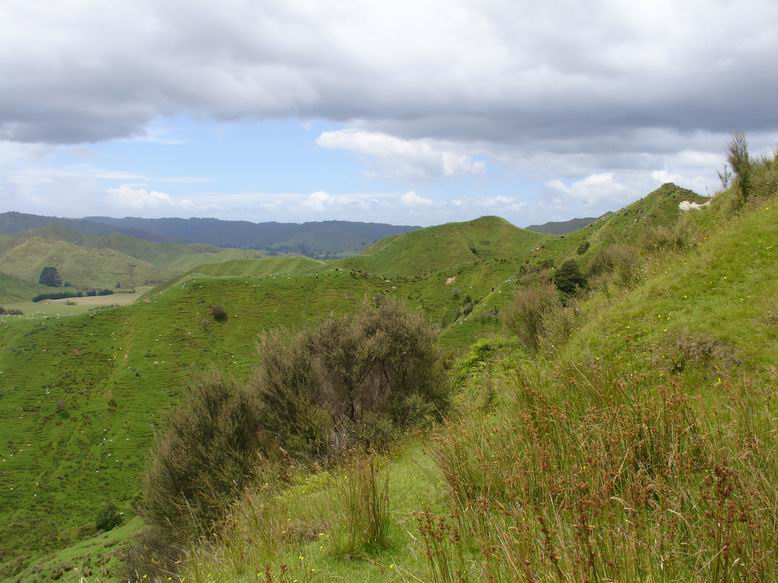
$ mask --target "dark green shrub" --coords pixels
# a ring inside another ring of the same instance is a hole
[[[577,253],[578,255],[582,255],[586,253],[590,247],[590,242],[588,241],[583,241],[585,242],[581,243],[577,249]]]
[[[60,287],[62,282],[60,276],[56,267],[50,266],[45,266],[42,271],[39,278],[39,283],[46,286],[53,287]]]
[[[574,294],[579,288],[585,288],[587,284],[587,280],[575,260],[570,259],[565,261],[553,275],[553,279],[554,283],[559,290],[565,294],[570,295]]]
[[[210,307],[211,314],[214,320],[221,323],[228,321],[228,314],[226,310],[222,306],[218,305],[214,305]]]
[[[249,383],[260,404],[262,425],[284,450],[299,458],[333,457],[353,447],[378,447],[390,438],[394,429],[415,423],[425,416],[439,417],[448,407],[448,387],[435,332],[417,315],[409,313],[392,300],[384,299],[376,304],[365,304],[356,314],[326,319],[317,329],[285,340],[275,333],[259,343],[263,361]]]
[[[98,531],[108,531],[120,525],[122,521],[122,517],[121,514],[117,508],[112,502],[109,502],[101,508],[96,517],[95,526]]]
[[[262,362],[249,381],[249,389],[257,398],[260,408],[260,414],[263,425],[276,444],[296,458],[316,458],[326,454],[332,428],[330,417],[317,400],[317,396],[323,392],[321,377],[317,363],[303,335],[287,337],[279,333],[270,333],[261,338],[258,347]]]
[[[22,315],[23,313],[21,310],[17,309],[8,309],[1,306],[0,307],[0,315]]]
[[[207,531],[211,524],[220,517],[226,506],[251,478],[256,464],[256,456],[262,436],[257,402],[247,392],[216,373],[210,373],[195,381],[189,389],[185,402],[171,417],[157,439],[145,477],[143,515],[147,525],[167,532],[181,543],[194,533]]]

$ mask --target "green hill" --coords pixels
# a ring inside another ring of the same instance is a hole
[[[589,254],[616,241],[640,245],[648,231],[658,227],[673,229],[687,218],[678,211],[679,200],[697,200],[694,194],[668,185],[629,207],[578,232],[561,237],[528,232],[494,216],[415,231],[377,242],[362,256],[324,263],[301,257],[238,259],[187,267],[186,274],[154,290],[132,306],[94,311],[81,317],[4,321],[0,327],[0,522],[0,559],[6,574],[16,573],[39,554],[80,544],[95,554],[94,519],[101,507],[110,501],[132,516],[147,451],[159,421],[178,402],[182,388],[195,368],[218,367],[239,380],[246,377],[257,362],[255,343],[258,332],[281,327],[293,330],[309,326],[331,313],[347,313],[366,298],[381,294],[394,297],[441,328],[441,342],[454,357],[461,357],[472,343],[484,337],[487,346],[512,346],[501,339],[500,313],[516,289],[517,273],[524,262],[559,261],[573,255],[583,240],[591,241]],[[667,327],[648,306],[650,298],[661,297],[660,277],[684,282],[679,270],[690,269],[685,294],[709,267],[702,260],[722,256],[727,266],[737,259],[723,253],[738,238],[743,241],[739,254],[754,254],[753,270],[719,274],[743,279],[743,285],[753,286],[751,307],[756,310],[774,290],[766,277],[770,238],[776,217],[773,211],[748,214],[728,225],[719,245],[703,238],[692,254],[667,259],[666,273],[658,270],[639,288],[614,298],[595,292],[580,308],[587,320],[565,346],[571,359],[591,349],[618,356],[625,351],[617,332],[631,320],[616,317],[631,303],[638,312],[631,315],[653,329]],[[408,514],[419,510],[417,502],[433,496],[436,507],[445,510],[446,487],[434,471],[429,480],[412,480],[417,464],[435,468],[430,459],[414,446],[397,463],[397,472],[407,492],[396,512]],[[103,252],[128,257],[133,253],[157,270],[156,264],[177,265],[174,254],[108,234]],[[734,331],[754,314],[727,313],[728,296],[696,302],[700,311],[715,305],[707,321],[728,320],[720,329]],[[699,231],[707,233],[722,222],[717,205],[688,218]],[[333,566],[321,557],[325,565],[353,577],[385,580],[367,564]],[[419,558],[425,552],[407,535],[415,526],[399,529],[398,549],[412,548]],[[770,326],[758,333],[762,360],[770,361]],[[210,312],[213,305],[223,306],[229,316],[225,323],[215,322]],[[424,580],[421,567],[402,552],[395,555]],[[72,250],[98,252],[91,234]],[[485,364],[478,351],[471,361],[478,368]],[[655,308],[666,316],[670,309],[657,301]],[[319,556],[315,548],[306,546],[305,555]],[[54,554],[52,568],[66,555]],[[709,288],[728,295],[723,285]],[[237,575],[225,572],[225,581]],[[640,337],[651,340],[653,331]]]
[[[473,221],[462,223],[451,223],[410,232],[380,241],[366,250],[364,254],[344,261],[345,266],[388,275],[412,275],[448,269],[489,260],[514,260],[525,256],[545,236],[517,228],[499,217],[483,217]]]
[[[155,243],[117,233],[84,233],[56,223],[14,235],[0,235],[0,270],[26,282],[36,284],[44,266],[56,266],[63,281],[77,288],[115,288],[117,284],[123,288],[152,284],[167,280],[202,264],[259,257],[259,253],[251,250],[222,249],[205,245],[185,245],[166,243]],[[17,301],[29,300],[34,293],[20,299],[16,293]],[[0,281],[0,293],[4,293],[4,284]]]
[[[612,280],[608,288],[591,291],[561,309],[558,316],[572,319],[566,337],[554,328],[555,342],[537,356],[523,351],[508,339],[477,342],[456,367],[461,380],[459,410],[447,425],[422,438],[409,438],[380,460],[388,478],[385,546],[353,556],[339,556],[336,544],[361,513],[345,511],[331,500],[343,490],[331,473],[313,474],[271,496],[259,489],[247,491],[226,527],[190,554],[182,575],[194,581],[235,581],[261,563],[267,573],[314,581],[337,580],[383,581],[391,579],[435,581],[614,580],[723,580],[774,581],[775,523],[778,494],[775,386],[778,362],[778,280],[773,275],[778,259],[778,194],[770,190],[738,212],[732,191],[719,196],[710,207],[682,219],[689,236],[687,247],[656,251],[648,257],[642,282],[624,288]],[[640,224],[630,212],[608,228],[637,238],[625,225]],[[318,535],[273,542],[292,524],[298,533],[313,529]],[[772,163],[773,179],[778,173],[778,160]]]
[[[22,280],[4,273],[0,273],[0,305],[10,303],[14,303],[27,301],[32,297],[40,293],[44,293],[48,288]]]

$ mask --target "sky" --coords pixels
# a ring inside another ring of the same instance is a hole
[[[753,153],[767,152],[778,143],[778,3],[774,0],[556,0],[545,2],[518,0],[341,0],[337,1],[197,0],[1,0],[0,5],[0,210],[72,217],[95,215],[156,217],[173,216],[296,222],[335,219],[426,225],[498,214],[518,225],[596,215],[631,203],[669,180],[710,196],[718,190],[724,149],[733,131],[745,131]]]

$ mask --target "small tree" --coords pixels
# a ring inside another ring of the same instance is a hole
[[[744,133],[735,133],[727,148],[727,159],[737,179],[736,183],[739,201],[741,205],[745,203],[750,196],[752,188],[751,163],[748,150],[748,145]]]
[[[557,289],[568,295],[572,295],[580,288],[585,288],[587,284],[586,278],[580,269],[576,261],[571,259],[564,262],[554,274],[553,278]]]
[[[61,286],[61,280],[60,276],[56,267],[50,266],[45,266],[42,271],[39,278],[39,283],[46,286],[53,287],[57,287]]]

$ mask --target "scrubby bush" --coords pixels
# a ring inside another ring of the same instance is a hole
[[[10,309],[0,306],[0,316],[5,315],[22,315],[23,313],[21,310],[17,309]]]
[[[540,339],[544,331],[544,317],[561,303],[555,287],[548,281],[530,286],[517,289],[511,301],[502,311],[503,323],[509,330],[516,334],[525,348],[533,352],[538,350]]]
[[[226,310],[222,306],[218,305],[214,305],[210,307],[211,316],[214,320],[221,323],[228,321],[228,314]]]
[[[150,549],[150,562],[161,556],[175,556],[175,549],[168,548],[169,544],[179,545],[184,543],[194,534],[205,532],[215,520],[219,518],[236,493],[240,491],[252,476],[262,435],[256,401],[243,389],[216,373],[209,373],[193,382],[183,403],[170,418],[157,439],[144,480],[144,499],[142,511],[145,521],[152,531],[149,540],[154,541],[154,531],[164,543]]]
[[[586,253],[590,247],[590,242],[588,241],[583,241],[585,242],[581,243],[577,249],[577,253],[578,255],[582,255]]]
[[[751,194],[752,188],[752,165],[749,154],[747,142],[744,133],[736,133],[728,145],[727,150],[727,160],[733,171],[736,177],[736,185],[738,196],[738,201],[740,205],[745,204],[748,200]]]
[[[644,233],[642,242],[643,248],[649,251],[676,250],[681,250],[686,248],[688,244],[689,236],[684,224],[680,223],[673,228],[664,225],[660,225],[648,230]]]
[[[387,433],[398,427],[406,426],[426,416],[439,417],[447,408],[448,388],[435,333],[418,315],[410,313],[391,300],[384,299],[376,304],[365,304],[357,314],[326,319],[317,329],[286,340],[275,334],[262,341],[259,347],[264,361],[249,383],[261,403],[263,424],[286,450],[305,457],[331,457],[353,447],[379,446],[390,437]]]
[[[554,273],[553,278],[554,283],[561,292],[567,295],[573,295],[577,290],[587,287],[587,280],[585,276],[581,271],[576,261],[571,259],[562,263],[558,270]]]
[[[122,521],[122,517],[117,507],[112,502],[108,502],[101,508],[96,517],[95,526],[96,530],[101,531],[108,531],[120,525]]]
[[[624,245],[612,245],[599,250],[592,260],[589,269],[589,277],[593,277],[602,276],[608,274],[614,274],[614,278],[618,284],[624,287],[628,287],[635,284],[640,278],[641,273],[639,259],[636,251],[631,247]]]

